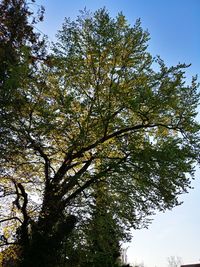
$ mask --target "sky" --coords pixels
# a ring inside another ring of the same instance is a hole
[[[186,74],[186,78],[189,83],[192,75],[200,74],[200,0],[168,0],[164,1],[160,0],[56,0],[36,0],[36,4],[43,4],[46,10],[45,15],[45,22],[36,26],[39,30],[49,36],[50,41],[54,41],[56,32],[60,29],[65,17],[75,18],[84,7],[92,11],[105,6],[106,8],[114,18],[121,10],[132,26],[137,18],[141,18],[143,28],[149,31],[151,38],[149,42],[149,50],[153,56],[159,55],[165,62],[168,66],[183,63],[192,64]],[[129,247],[127,253],[129,262],[138,264],[143,263],[145,267],[167,267],[168,263],[167,258],[171,256],[177,256],[181,258],[183,264],[200,263],[200,247],[199,243],[200,237],[200,170],[197,170],[195,177],[196,177],[192,184],[194,189],[180,198],[184,203],[170,211],[163,213],[158,213],[152,218],[153,220],[148,229],[134,231],[132,242],[124,246]]]

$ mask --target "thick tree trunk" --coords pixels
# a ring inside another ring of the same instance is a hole
[[[76,217],[72,215],[64,216],[63,210],[58,208],[56,199],[51,199],[50,201],[46,202],[42,209],[41,214],[37,223],[33,223],[32,226],[28,248],[23,246],[23,258],[20,267],[61,267],[62,265],[63,252],[67,239],[73,230],[75,226],[76,221]]]

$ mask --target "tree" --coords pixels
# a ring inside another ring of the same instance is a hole
[[[43,7],[38,13],[38,20],[30,10],[25,0],[2,0],[0,4],[1,13],[0,22],[0,97],[1,133],[0,137],[1,145],[1,154],[2,160],[5,160],[5,154],[8,154],[17,149],[16,147],[12,147],[12,142],[10,136],[12,131],[9,127],[15,120],[13,113],[19,106],[24,104],[21,91],[23,86],[23,91],[28,79],[33,79],[35,73],[37,68],[38,60],[44,58],[45,52],[44,40],[41,40],[39,34],[34,32],[34,24],[43,19]],[[2,145],[6,142],[7,144],[9,140],[9,145]],[[31,0],[29,4],[35,1]],[[8,155],[7,160],[10,159]]]
[[[0,19],[0,56],[1,60],[0,67],[0,81],[1,91],[8,95],[3,95],[4,101],[7,96],[6,101],[9,102],[9,99],[12,95],[11,87],[16,88],[18,86],[17,82],[19,79],[17,70],[21,67],[23,71],[22,66],[28,59],[29,63],[33,63],[36,59],[36,57],[42,56],[42,52],[43,41],[40,41],[39,35],[33,31],[34,24],[37,22],[37,18],[33,16],[35,15],[30,10],[25,0],[2,0],[0,4],[1,10],[2,15]],[[39,21],[43,20],[43,15],[44,9],[42,8],[38,18]],[[29,1],[34,3],[34,0]],[[30,22],[27,20],[33,20]]]
[[[62,29],[58,34],[58,42],[50,56],[51,64],[41,64],[33,80],[28,80],[20,87],[19,94],[24,103],[14,112],[12,124],[3,126],[12,129],[9,142],[4,141],[5,148],[9,151],[15,147],[15,153],[10,153],[8,161],[4,153],[2,164],[2,178],[8,182],[2,189],[3,197],[6,197],[6,187],[14,193],[14,199],[10,198],[10,214],[3,213],[16,222],[17,232],[17,241],[24,250],[21,266],[61,266],[61,255],[76,224],[81,216],[87,216],[87,212],[95,186],[101,182],[106,184],[110,200],[109,208],[124,227],[140,227],[146,224],[146,218],[156,210],[170,209],[179,204],[178,196],[190,187],[190,178],[194,172],[194,164],[198,159],[199,136],[198,138],[199,125],[195,121],[198,98],[196,77],[192,79],[191,85],[186,85],[184,79],[184,70],[187,66],[183,64],[168,68],[160,58],[155,59],[147,52],[148,33],[142,29],[139,20],[132,28],[121,13],[113,20],[104,8],[92,14],[85,12],[75,21],[66,20]],[[158,72],[152,68],[156,62],[160,68]],[[11,205],[15,206],[14,212]]]
[[[91,202],[89,206],[89,211],[87,215],[87,219],[75,230],[75,234],[73,234],[73,237],[76,236],[71,244],[71,249],[68,248],[66,251],[69,262],[69,266],[94,267],[102,266],[109,267],[119,267],[120,250],[120,242],[127,240],[127,236],[125,231],[113,212],[111,208],[108,189],[107,191],[107,185],[101,181],[94,185],[94,190],[91,197],[90,196]]]
[[[1,256],[3,255],[3,266],[10,266],[14,259],[18,256],[20,257],[19,251],[21,250],[18,245],[13,245],[14,241],[19,233],[13,237],[13,240],[9,241],[9,237],[12,231],[20,226],[23,242],[27,237],[27,225],[28,225],[26,208],[27,202],[27,195],[23,185],[13,177],[10,176],[9,171],[14,167],[12,162],[19,156],[22,150],[19,144],[12,141],[15,139],[15,132],[12,126],[20,116],[15,116],[15,112],[20,113],[25,102],[25,95],[29,91],[25,89],[29,81],[35,78],[35,74],[37,71],[39,61],[45,59],[45,38],[41,39],[39,34],[34,32],[34,25],[39,21],[43,20],[44,7],[38,10],[37,16],[29,9],[29,5],[35,2],[32,0],[28,3],[24,0],[2,0],[0,3],[1,16],[0,17],[0,157],[1,155],[0,163],[1,167],[4,166],[0,171],[1,178],[0,191],[0,196],[3,200],[3,204],[1,207],[1,216],[0,220],[4,227],[1,233],[1,246],[12,245],[5,249]],[[21,213],[22,218],[15,216],[17,210]],[[11,203],[10,212],[4,208]],[[10,187],[10,181],[14,185]],[[11,160],[11,164],[6,165]]]
[[[116,267],[120,265],[116,262],[120,256],[120,241],[123,240],[123,231],[115,218],[110,207],[110,203],[109,194],[107,186],[104,182],[99,182],[101,183],[97,184],[94,193],[94,203],[92,203],[92,210],[91,217],[87,226],[86,237],[88,241],[88,249],[87,249],[90,253],[85,266],[94,266],[98,267],[102,266],[109,267]]]
[[[169,267],[180,267],[182,265],[182,261],[181,257],[175,256],[171,256],[167,258],[168,264]]]

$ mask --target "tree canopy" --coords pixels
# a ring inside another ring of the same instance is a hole
[[[62,29],[58,32],[57,39],[47,61],[38,60],[34,67],[26,60],[26,67],[35,72],[30,76],[26,71],[23,80],[14,86],[14,91],[17,96],[17,101],[9,104],[9,119],[2,123],[2,133],[1,186],[1,202],[7,203],[7,209],[1,208],[1,223],[10,225],[14,222],[18,235],[7,234],[7,242],[18,242],[22,247],[26,243],[26,250],[23,255],[24,262],[30,266],[59,266],[59,254],[65,238],[69,236],[76,223],[88,217],[88,211],[96,199],[98,185],[105,184],[109,202],[107,207],[118,224],[127,229],[145,226],[148,218],[155,210],[163,211],[178,205],[178,196],[188,190],[194,171],[194,165],[199,156],[199,126],[195,119],[199,96],[197,89],[198,85],[195,76],[189,86],[185,81],[185,64],[167,67],[159,57],[153,58],[148,51],[149,32],[142,30],[140,20],[137,20],[134,26],[129,25],[122,13],[113,19],[105,9],[99,9],[93,14],[83,11],[76,21],[65,20]]]

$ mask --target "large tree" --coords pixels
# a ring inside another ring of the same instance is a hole
[[[178,196],[190,187],[190,178],[194,172],[194,164],[198,159],[199,136],[198,138],[199,125],[195,122],[196,110],[199,98],[195,77],[189,86],[185,82],[185,71],[186,65],[182,64],[168,68],[160,58],[155,59],[148,53],[147,44],[150,35],[142,29],[139,20],[132,28],[121,13],[113,20],[105,9],[101,9],[93,14],[84,11],[76,21],[66,20],[62,29],[58,34],[58,41],[55,45],[48,65],[41,63],[33,79],[26,79],[24,83],[17,86],[18,97],[22,104],[16,107],[11,122],[3,127],[10,131],[9,142],[3,139],[4,151],[8,150],[8,154],[2,153],[1,167],[2,193],[1,201],[7,201],[7,210],[2,210],[2,223],[15,222],[17,236],[7,234],[6,242],[17,242],[23,251],[21,266],[61,266],[61,253],[77,221],[82,217],[87,216],[87,209],[90,205],[94,190],[97,185],[105,182],[110,201],[109,208],[113,216],[125,227],[136,227],[145,222],[146,217],[154,211],[170,209],[178,204]],[[7,197],[8,191],[12,196]]]

